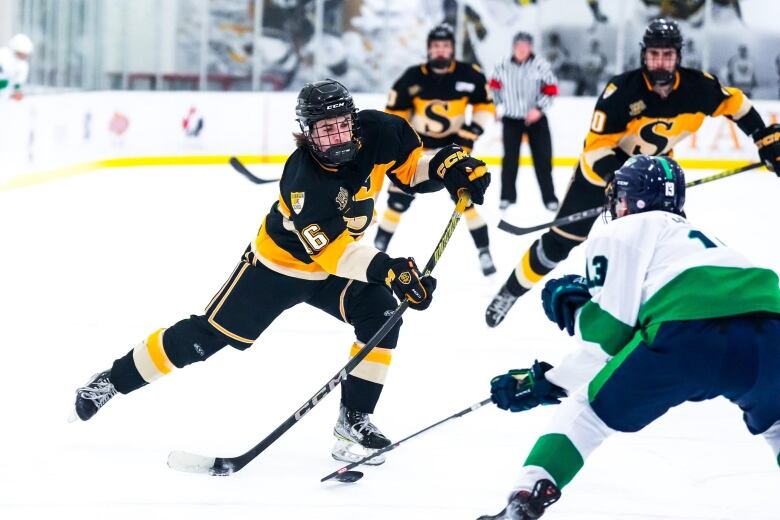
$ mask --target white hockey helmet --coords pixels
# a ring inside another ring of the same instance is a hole
[[[19,33],[10,38],[8,46],[11,51],[28,56],[32,54],[34,50],[34,45],[31,39],[27,35]]]

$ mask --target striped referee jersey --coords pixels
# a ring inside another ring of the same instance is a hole
[[[532,53],[526,61],[519,63],[512,57],[507,59],[496,65],[489,81],[488,86],[493,92],[496,104],[502,107],[504,117],[516,119],[524,119],[529,110],[535,106],[544,112],[551,104],[552,97],[558,94],[557,79],[548,61],[543,58]]]

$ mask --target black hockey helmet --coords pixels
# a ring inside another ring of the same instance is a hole
[[[646,28],[642,40],[640,44],[641,50],[640,54],[641,58],[642,68],[653,84],[670,84],[674,79],[674,72],[662,71],[649,71],[646,64],[645,55],[647,48],[675,48],[677,56],[677,68],[680,65],[683,42],[682,34],[676,21],[660,18],[651,21]]]
[[[449,41],[452,43],[453,49],[452,55],[447,59],[440,57],[433,59],[431,56],[429,51],[428,56],[428,66],[432,69],[448,69],[451,65],[454,59],[455,34],[452,26],[447,23],[442,23],[432,29],[428,34],[426,48],[429,49],[433,41]]]
[[[353,99],[347,88],[336,80],[328,79],[305,84],[297,97],[296,116],[308,147],[313,154],[324,162],[333,165],[340,165],[353,159],[358,152],[359,130],[357,111]],[[343,115],[350,115],[352,126],[352,141],[332,146],[325,152],[322,152],[313,140],[312,132],[313,126],[317,121]]]
[[[453,27],[447,23],[441,23],[428,32],[426,45],[430,46],[431,42],[437,40],[447,40],[451,41],[454,47],[455,41],[455,35]]]
[[[684,172],[677,162],[669,157],[659,156],[636,155],[630,158],[616,171],[613,179],[606,189],[607,206],[613,218],[617,218],[617,206],[623,204],[627,210],[627,214],[632,214],[655,210],[665,211],[684,216],[685,191],[686,187]]]

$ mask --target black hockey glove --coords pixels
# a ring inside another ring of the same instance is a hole
[[[570,336],[574,336],[575,312],[591,298],[585,277],[577,275],[567,275],[560,278],[548,281],[542,291],[542,305],[548,319],[557,324],[560,330],[566,330]]]
[[[437,284],[436,279],[431,276],[422,277],[418,268],[413,258],[392,258],[381,252],[372,261],[367,270],[367,279],[371,282],[386,284],[394,293],[400,301],[408,299],[410,308],[417,310],[427,309],[432,300],[432,296]]]
[[[560,404],[560,399],[567,396],[566,391],[546,379],[545,373],[554,367],[548,363],[535,361],[532,367],[527,369],[511,370],[507,373],[494,377],[491,381],[491,399],[499,408],[513,412],[526,411],[540,405],[547,405]]]
[[[760,159],[769,170],[775,172],[776,176],[780,176],[780,124],[774,124],[765,128],[755,131],[752,136],[758,149]]]
[[[483,134],[484,130],[479,124],[473,122],[463,126],[457,133],[455,143],[459,145],[468,153],[470,153],[474,146],[475,141]]]
[[[446,188],[454,200],[458,199],[460,191],[465,189],[470,193],[471,199],[475,204],[482,204],[484,200],[484,194],[490,182],[490,174],[487,170],[485,163],[468,155],[460,146],[453,144],[444,147],[436,153],[429,163],[429,170],[442,180]]]

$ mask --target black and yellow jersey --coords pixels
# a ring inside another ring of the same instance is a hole
[[[375,216],[375,200],[386,176],[405,191],[414,192],[436,191],[443,187],[443,182],[428,177],[428,162],[432,156],[424,154],[420,139],[406,121],[399,117],[374,110],[358,111],[360,145],[355,159],[337,168],[323,165],[305,148],[298,148],[286,161],[280,183],[280,194],[261,226],[252,248],[258,260],[272,270],[293,277],[317,280],[333,275],[365,281],[367,266],[379,251],[375,247],[357,243]]]
[[[415,130],[419,134],[426,149],[434,149],[453,143],[453,138],[466,122],[466,110],[468,105],[472,105],[472,120],[484,128],[494,117],[495,109],[491,93],[487,87],[487,80],[478,66],[454,60],[447,73],[440,74],[430,71],[426,63],[408,68],[395,83],[390,91],[386,108],[386,112],[398,115],[407,119]]]
[[[681,68],[676,73],[671,93],[665,99],[653,91],[651,84],[639,68],[611,78],[597,101],[580,160],[580,167],[586,179],[596,185],[604,186],[616,170],[629,156],[638,154],[657,155],[671,155],[676,144],[699,129],[706,116],[726,116],[736,121],[745,133],[751,133],[755,125],[764,126],[760,118],[743,92],[737,88],[721,86],[717,78],[708,73],[693,69]]]

